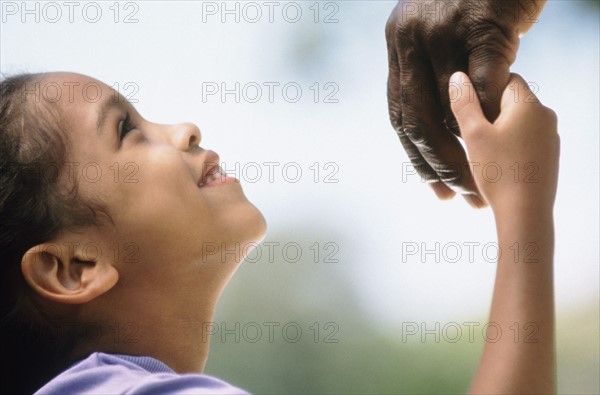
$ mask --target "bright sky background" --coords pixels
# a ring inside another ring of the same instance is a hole
[[[96,24],[82,18],[83,1],[75,10],[73,23],[68,22],[68,8],[61,6],[62,18],[55,23],[29,15],[23,24],[20,13],[9,15],[10,3],[19,7],[23,3],[2,1],[0,68],[4,73],[66,70],[88,74],[111,85],[117,84],[125,95],[133,93],[139,112],[152,121],[170,123],[189,121],[201,126],[204,146],[218,151],[227,171],[241,177],[247,195],[263,212],[270,226],[266,241],[278,240],[282,244],[298,239],[336,242],[339,274],[350,278],[361,303],[374,319],[393,326],[403,320],[440,319],[452,313],[487,315],[495,271],[494,264],[486,262],[482,246],[496,240],[491,210],[474,211],[460,198],[447,202],[438,202],[425,184],[402,169],[409,161],[388,121],[386,97],[387,62],[384,25],[395,1],[363,1],[319,3],[318,23],[314,23],[313,1],[296,3],[303,13],[298,23],[289,23],[282,17],[283,2],[276,8],[270,24],[264,2],[257,2],[264,15],[255,24],[248,21],[256,15],[248,8],[236,24],[231,16],[222,24],[220,15],[203,14],[203,2],[164,1],[120,2],[117,24],[111,2],[98,2],[103,14]],[[598,249],[598,182],[599,178],[598,11],[574,1],[550,1],[537,24],[523,40],[514,70],[539,86],[538,98],[558,113],[562,147],[559,189],[556,205],[556,297],[559,314],[583,306],[598,305],[599,292]],[[217,95],[202,98],[203,87],[225,85],[231,89],[237,82],[246,87],[246,97],[254,97],[256,84],[262,87],[262,97],[257,103],[235,102],[231,94],[223,104]],[[421,256],[422,247],[432,250],[437,242],[442,248],[456,242],[463,257],[457,263],[435,262],[434,255]],[[302,97],[295,104],[285,100],[281,88],[289,82],[302,89]],[[296,184],[285,180],[281,171],[287,163],[290,178],[299,167],[303,175]],[[270,104],[267,83],[279,83]],[[270,183],[266,162],[278,162]],[[475,243],[473,262],[469,262],[466,243]],[[402,250],[417,245],[419,253],[403,257]],[[122,20],[133,11],[138,22],[126,24]],[[338,103],[324,103],[325,96],[333,91]],[[334,171],[337,183],[324,183],[324,177]],[[251,182],[257,167],[264,173],[257,182]],[[47,9],[46,19],[56,18],[55,10]],[[247,172],[246,177],[235,170],[235,163]],[[338,23],[322,23],[328,14]],[[302,252],[308,255],[310,243],[304,243]],[[315,161],[320,169],[316,183],[314,167]],[[94,10],[88,10],[88,17],[94,18]],[[294,17],[294,9],[288,9],[288,16]],[[315,104],[315,89],[321,94]]]

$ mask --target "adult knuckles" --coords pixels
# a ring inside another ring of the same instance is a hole
[[[482,21],[492,21],[503,29],[510,30],[515,29],[519,22],[520,8],[517,0],[461,0],[460,5],[461,15],[465,23],[478,23]]]
[[[400,108],[393,99],[388,99],[388,109],[390,122],[392,126],[397,132],[401,130],[402,128],[402,116]]]
[[[518,48],[518,36],[509,36],[495,24],[488,21],[481,21],[478,23],[471,25],[469,29],[463,33],[465,42],[466,51],[472,55],[477,60],[484,62],[497,59],[498,56],[505,58],[509,65],[513,63],[516,58],[516,52]]]
[[[419,150],[412,142],[404,133],[401,128],[397,133],[401,143],[411,162],[413,167],[423,181],[430,182],[439,181],[440,179],[437,174],[430,166]]]
[[[459,162],[453,161],[449,163],[441,163],[435,167],[435,168],[440,179],[446,184],[455,188],[458,188],[461,193],[471,190],[467,188],[468,184],[468,178],[470,177],[470,173],[467,175],[468,167],[466,162]]]
[[[472,30],[472,26],[486,26],[490,28],[494,25],[502,30],[508,31],[513,30],[516,23],[512,12],[507,11],[515,7],[507,8],[503,3],[493,0],[415,0],[406,2],[399,1],[392,11],[386,23],[385,29],[388,39],[413,32],[418,32],[426,36],[443,32],[445,36],[452,35],[460,37]]]
[[[387,92],[388,110],[390,121],[395,130],[402,126],[402,114],[400,98],[399,84],[397,82],[399,72],[397,64],[390,63],[390,68],[389,72]]]
[[[429,0],[430,1],[420,1],[400,2],[396,5],[386,23],[385,29],[388,40],[393,38],[397,40],[404,37],[409,37],[422,36],[429,27],[433,27],[438,19],[436,16],[429,13],[422,13],[421,11],[424,4],[437,2]],[[405,13],[405,7],[408,4],[411,8],[406,9],[411,11]],[[411,12],[417,9],[417,12]]]
[[[395,33],[398,27],[399,22],[398,21],[397,15],[395,15],[394,10],[388,19],[385,26],[385,31],[386,37],[388,41],[394,41],[395,35]]]
[[[422,155],[429,155],[433,158],[436,154],[437,150],[437,145],[432,136],[425,132],[423,127],[414,120],[416,119],[412,118],[404,117],[402,130],[404,133],[417,148]]]

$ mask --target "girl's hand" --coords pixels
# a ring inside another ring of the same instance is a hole
[[[557,132],[557,118],[555,112],[540,103],[521,76],[512,73],[509,83],[502,96],[500,115],[493,124],[489,123],[483,113],[477,96],[467,75],[461,72],[455,72],[450,79],[449,90],[452,110],[458,122],[462,137],[466,143],[469,162],[476,183],[483,196],[495,212],[520,209],[552,210],[556,194],[560,145],[560,141]]]

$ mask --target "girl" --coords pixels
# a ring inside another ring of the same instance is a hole
[[[246,393],[240,389],[202,373],[208,355],[207,324],[211,322],[216,301],[244,257],[207,253],[206,245],[230,250],[235,243],[259,243],[266,233],[266,223],[260,211],[246,199],[238,180],[227,176],[218,166],[220,158],[215,152],[201,148],[201,131],[193,124],[161,125],[146,121],[130,104],[106,85],[87,76],[68,72],[13,76],[0,83],[0,236],[3,393],[67,394],[72,393]],[[494,124],[487,123],[467,76],[460,72],[453,75],[450,86],[454,110],[472,161],[481,164],[495,162],[501,168],[532,163],[539,169],[535,184],[505,177],[492,183],[475,170],[475,182],[496,216],[500,249],[536,246],[535,263],[515,262],[511,254],[500,254],[490,321],[506,331],[515,323],[537,327],[535,343],[525,343],[508,335],[486,345],[471,391],[500,393],[555,392],[552,274],[553,234],[552,212],[556,188],[559,144],[554,113],[540,104],[520,77],[514,74],[503,97],[501,115]],[[51,83],[70,90],[52,102],[35,93]],[[136,336],[129,341],[115,341],[114,328],[125,328],[135,322]],[[100,93],[91,100],[85,93],[90,84],[98,87]]]

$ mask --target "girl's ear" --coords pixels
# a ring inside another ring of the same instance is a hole
[[[52,243],[43,243],[29,249],[22,258],[21,269],[26,281],[39,295],[48,300],[66,304],[80,304],[88,302],[108,291],[117,283],[119,276],[118,271],[110,264],[109,259],[102,257],[110,255],[98,253],[93,259],[83,256],[80,243],[64,242],[59,239]]]

